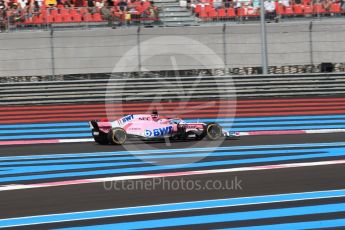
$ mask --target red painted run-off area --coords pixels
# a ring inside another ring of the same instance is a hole
[[[55,105],[19,106],[7,106],[1,108],[0,115],[0,124],[25,123],[48,122],[88,121],[88,120],[104,118],[114,118],[124,114],[141,113],[148,113],[154,109],[159,110],[160,114],[167,116],[177,116],[183,118],[203,118],[226,117],[258,117],[267,116],[312,115],[345,114],[345,98],[305,98],[301,99],[243,100],[233,101],[221,100],[181,102],[166,102],[144,103],[110,104]]]

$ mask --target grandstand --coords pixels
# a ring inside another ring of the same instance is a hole
[[[254,19],[259,20],[260,14],[260,5],[258,1],[241,0],[233,1],[227,1],[222,4],[214,4],[213,0],[203,0],[199,3],[190,5],[193,11],[202,21],[219,20],[245,20]],[[315,2],[309,0],[305,0],[300,2],[296,1],[274,1],[275,15],[276,13],[277,18],[315,17],[328,16],[340,16],[344,15],[345,6],[344,2],[337,1],[329,2],[326,0]]]
[[[188,1],[182,0],[157,0],[153,1],[127,0],[97,0],[95,1],[89,0],[0,0],[0,22],[2,30],[17,28],[38,28],[47,27],[51,25],[60,25],[78,27],[86,24],[93,26],[113,26],[146,24],[151,25],[168,25],[169,22],[175,22],[182,25],[194,25],[198,23],[220,21],[220,22],[229,21],[259,20],[260,14],[260,5],[258,1],[240,0],[231,1],[207,0]],[[338,17],[345,15],[345,5],[344,1],[338,1],[324,0],[315,2],[310,0],[298,1],[274,1],[276,20],[284,18],[324,17]]]
[[[109,26],[117,22],[119,25],[147,21],[154,22],[158,20],[158,14],[157,9],[152,2],[146,1],[129,1],[129,2],[121,0],[112,2],[113,1],[81,1],[83,2],[64,0],[66,1],[53,1],[49,0],[39,3],[36,1],[24,1],[24,4],[16,1],[12,1],[4,2],[1,12],[3,27],[8,26],[15,26],[19,27],[32,26],[43,26],[53,24],[70,24],[74,26],[84,23],[94,23],[95,25],[107,22]]]

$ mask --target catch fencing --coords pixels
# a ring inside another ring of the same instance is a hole
[[[15,76],[56,76],[70,74],[86,74],[105,73],[190,70],[201,69],[223,69],[227,71],[234,68],[261,67],[261,53],[260,26],[256,24],[240,24],[169,28],[162,27],[148,28],[139,27],[135,28],[117,29],[106,28],[78,30],[57,30],[34,32],[0,33],[0,76],[4,77]],[[268,52],[268,63],[271,68],[298,66],[305,69],[304,72],[317,72],[321,69],[317,67],[322,63],[345,63],[345,25],[342,20],[329,20],[319,21],[310,21],[276,23],[267,24]],[[342,67],[337,71],[343,71]]]

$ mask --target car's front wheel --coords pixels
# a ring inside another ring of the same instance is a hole
[[[222,138],[222,129],[220,125],[216,123],[209,123],[208,125],[207,123],[206,130],[206,135],[207,139],[212,140],[216,140],[220,138],[221,136]]]

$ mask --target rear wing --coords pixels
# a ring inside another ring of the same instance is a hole
[[[98,131],[99,131],[99,127],[97,121],[95,120],[93,120],[89,122],[90,128],[95,130]]]

